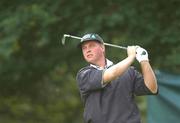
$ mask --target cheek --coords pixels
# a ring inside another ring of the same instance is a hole
[[[98,48],[93,52],[96,52],[96,55],[99,56],[103,54],[103,53],[102,49]]]
[[[85,57],[86,56],[84,51],[83,53],[82,51],[83,56]]]

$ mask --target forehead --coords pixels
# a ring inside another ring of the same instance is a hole
[[[82,46],[93,44],[101,44],[99,42],[92,40],[88,40],[90,41],[87,41],[83,43],[82,43],[81,47]]]

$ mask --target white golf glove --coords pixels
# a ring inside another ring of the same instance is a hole
[[[147,51],[139,46],[138,46],[136,50],[136,58],[139,62],[139,63],[143,61],[149,61],[148,56],[148,55]]]

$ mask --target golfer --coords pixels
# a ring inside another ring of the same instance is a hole
[[[105,48],[103,40],[98,34],[89,33],[83,36],[81,40],[80,45],[84,58],[90,65],[83,68],[77,73],[77,81],[81,97],[84,103],[84,122],[87,123],[141,123],[140,113],[134,99],[135,96],[148,95],[153,95],[157,94],[158,90],[157,81],[154,73],[149,62],[148,55],[146,50],[138,46],[127,46],[127,57],[121,61],[116,64],[106,58],[105,53]],[[135,60],[136,58],[139,62],[141,67],[142,73],[140,73],[133,67],[131,65]]]

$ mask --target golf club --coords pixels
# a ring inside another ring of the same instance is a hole
[[[64,34],[62,39],[62,43],[64,46],[66,39],[66,37],[77,39],[81,40],[83,38],[75,36],[67,34]],[[127,50],[127,48],[122,46],[117,45],[108,43],[104,43],[105,46],[108,46],[122,49]]]

